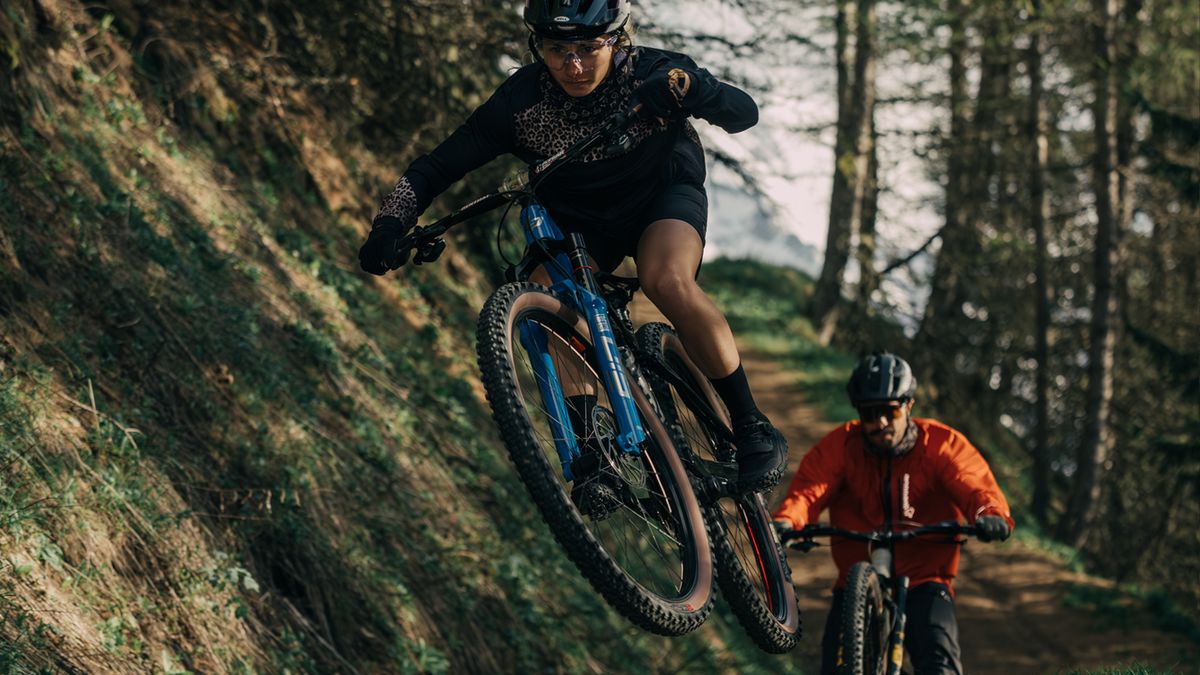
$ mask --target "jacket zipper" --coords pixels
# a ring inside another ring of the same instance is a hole
[[[892,464],[893,458],[888,455],[886,469],[886,477],[884,481],[883,488],[884,526],[890,531],[892,527],[891,488]]]

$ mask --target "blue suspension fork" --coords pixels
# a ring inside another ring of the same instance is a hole
[[[572,233],[571,258],[563,253],[555,253],[554,258],[557,265],[546,265],[553,282],[552,288],[566,297],[575,299],[576,309],[581,309],[588,322],[603,382],[618,425],[617,444],[627,453],[637,454],[646,435],[639,418],[608,317],[606,304],[598,292],[584,252],[582,236]],[[529,322],[521,322],[520,331],[522,344],[531,356],[539,388],[550,415],[550,423],[565,479],[574,480],[571,464],[581,453],[567,413],[567,408],[560,381],[552,360],[544,330]],[[562,241],[564,235],[540,204],[532,203],[522,209],[521,218],[528,245],[538,241]],[[574,270],[577,280],[563,274],[561,270]]]
[[[538,386],[550,417],[550,427],[566,481],[574,481],[572,466],[574,459],[580,455],[580,450],[567,413],[567,406],[548,345],[545,330],[530,321],[521,321],[519,328],[521,342],[526,351],[530,355]]]

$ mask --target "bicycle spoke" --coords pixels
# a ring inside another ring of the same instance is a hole
[[[618,490],[620,503],[616,511],[600,520],[585,516],[598,540],[620,565],[640,583],[651,588],[665,588],[669,595],[678,591],[685,576],[683,561],[683,543],[678,534],[665,524],[678,518],[674,501],[664,483],[652,454],[645,447],[640,456],[628,455],[616,449],[613,437],[602,437],[598,429],[589,429],[587,435],[576,438],[581,448],[587,446],[605,448],[600,471],[582,480],[575,488],[596,481],[602,481]],[[597,397],[596,406],[611,410],[611,405],[598,372],[570,342],[544,322],[526,319],[526,325],[546,334],[547,346],[563,395],[569,397],[583,391]],[[533,360],[522,346],[512,350],[519,375],[518,385],[534,426],[534,432],[551,458],[553,466],[559,466],[553,429],[551,408],[542,400],[542,383]],[[572,486],[568,482],[563,488],[569,492]],[[647,509],[652,503],[657,513]],[[577,435],[584,430],[574,429]]]
[[[800,620],[785,563],[769,530],[769,515],[762,499],[716,497],[709,493],[706,518],[711,519],[719,582],[734,613],[758,646],[771,653],[783,653],[795,647],[800,634]],[[722,489],[736,479],[737,468],[728,425],[728,416],[717,394],[682,349],[682,344],[669,326],[651,322],[638,330],[638,345],[655,360],[644,363],[645,372],[658,402],[670,437],[687,471],[704,485]]]

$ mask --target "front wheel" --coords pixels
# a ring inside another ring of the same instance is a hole
[[[771,653],[784,653],[794,648],[801,634],[801,621],[786,558],[771,529],[771,519],[761,494],[752,493],[705,503],[717,566],[717,580],[723,596],[745,630],[760,648]],[[675,443],[689,471],[700,481],[737,480],[727,412],[709,381],[694,364],[671,327],[661,323],[649,323],[638,330],[638,346],[655,361],[643,368]]]
[[[887,649],[890,623],[878,574],[869,562],[858,562],[849,570],[845,589],[837,674],[842,675],[882,675],[887,672],[888,660]]]
[[[596,590],[617,610],[643,629],[663,635],[682,635],[702,625],[711,609],[713,573],[712,556],[702,513],[668,433],[637,385],[630,392],[647,435],[637,454],[624,452],[616,441],[618,430],[586,321],[546,288],[529,282],[504,285],[490,297],[478,321],[477,349],[483,381],[493,414],[520,477],[560,545]],[[572,397],[592,396],[584,429],[574,429],[579,443],[597,469],[572,483],[565,478],[554,439],[555,413]],[[546,403],[542,391],[560,392],[549,395],[565,399]]]

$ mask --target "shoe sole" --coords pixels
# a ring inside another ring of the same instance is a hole
[[[774,469],[756,477],[744,481],[739,477],[737,485],[737,491],[742,494],[769,490],[777,486],[781,480],[787,469],[787,462],[789,447],[780,434],[777,439],[781,442],[782,447],[779,453],[778,466]]]
[[[744,482],[739,480],[737,484],[737,490],[739,494],[765,491],[776,487],[780,482],[786,470],[786,462],[785,465],[753,479]]]

